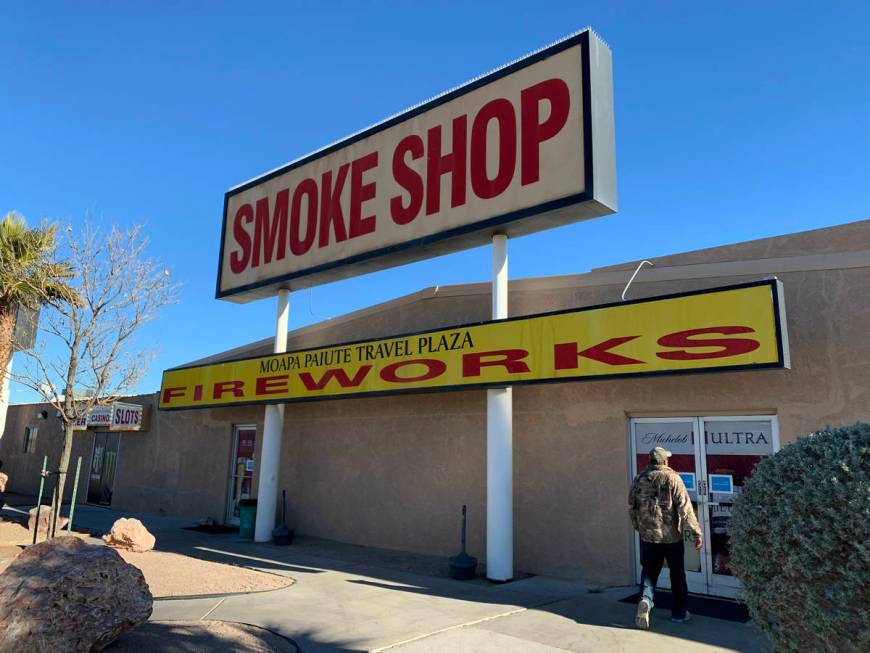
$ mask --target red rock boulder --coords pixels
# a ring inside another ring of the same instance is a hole
[[[144,552],[154,548],[156,539],[139,520],[132,518],[119,518],[113,525],[109,533],[103,536],[103,540],[111,547],[126,549],[135,552]]]
[[[44,537],[48,534],[51,510],[50,506],[44,505],[40,507],[39,512],[38,537]],[[36,526],[37,516],[36,518],[37,508],[33,508],[29,510],[28,528],[31,534]],[[56,535],[68,524],[68,518],[61,515],[58,518],[56,529]]]
[[[86,543],[76,537],[57,537],[27,548],[0,575],[0,651],[36,653],[93,653],[101,650],[122,634],[147,620],[152,611],[153,598],[140,570],[124,561],[118,553],[110,548]]]

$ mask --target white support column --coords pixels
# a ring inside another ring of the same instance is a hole
[[[10,382],[12,370],[12,366],[14,354],[10,356],[7,369],[5,371],[0,371],[0,440],[4,434],[8,407],[10,403]]]
[[[259,466],[259,477],[257,510],[255,528],[255,542],[271,542],[275,522],[278,491],[278,480],[283,430],[284,404],[268,404],[265,409],[263,436]],[[273,353],[282,353],[287,351],[287,342],[289,307],[289,290],[281,289],[278,293],[276,327]]]
[[[505,581],[513,579],[513,483],[512,444],[512,388],[487,389],[487,516],[486,563],[487,579],[495,581]],[[492,239],[493,267],[492,300],[492,319],[505,319],[508,315],[508,270],[507,237],[503,235],[494,235]]]

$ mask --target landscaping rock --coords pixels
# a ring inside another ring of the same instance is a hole
[[[38,536],[45,536],[48,534],[51,509],[50,506],[44,505],[39,509],[39,515]],[[36,522],[36,516],[37,508],[33,508],[29,510],[28,528],[32,535]],[[68,518],[61,515],[58,519],[56,532],[61,530],[68,524]]]
[[[87,544],[75,537],[57,537],[27,548],[9,566],[0,576],[0,650],[21,653],[89,653],[100,651],[119,636],[147,620],[152,611],[152,596],[141,572],[135,567],[124,562],[117,552],[107,547]]]
[[[121,518],[114,523],[109,533],[102,538],[111,547],[126,549],[135,552],[144,552],[154,548],[156,539],[139,520],[132,518]]]

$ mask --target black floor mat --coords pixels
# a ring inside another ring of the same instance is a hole
[[[692,614],[743,623],[748,622],[750,618],[746,605],[742,603],[732,600],[693,594],[689,594],[687,608]],[[672,605],[672,596],[670,591],[664,590],[657,590],[655,594],[655,609],[670,610]],[[620,602],[636,604],[640,600],[641,594],[637,592],[620,600]]]
[[[220,534],[239,533],[239,527],[234,527],[214,524],[216,525],[202,525],[187,527],[183,527],[184,530],[190,530],[210,534]]]

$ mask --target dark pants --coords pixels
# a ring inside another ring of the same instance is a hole
[[[641,587],[643,596],[652,602],[654,593],[663,564],[666,559],[669,568],[672,594],[672,616],[679,618],[685,617],[688,590],[686,580],[684,565],[684,545],[682,541],[671,543],[652,543],[641,541],[640,552],[642,570]]]

